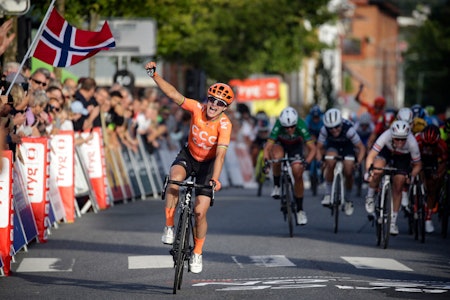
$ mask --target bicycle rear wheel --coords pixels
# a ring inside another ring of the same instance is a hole
[[[332,194],[333,199],[332,208],[333,212],[332,213],[334,216],[334,233],[338,233],[339,219],[339,214],[340,206],[342,202],[341,195],[341,183],[342,179],[340,175],[337,175],[335,179],[335,183],[334,184],[335,188],[333,193]]]
[[[181,224],[179,224],[176,237],[176,241],[178,245],[178,249],[175,250],[175,274],[173,288],[173,294],[176,294],[176,291],[180,289],[182,284],[183,274],[185,263],[186,258],[189,251],[189,213],[187,209],[182,210],[182,215],[180,219]]]
[[[283,176],[282,200],[286,201],[285,202],[286,208],[286,213],[289,232],[289,237],[293,237],[294,222],[295,218],[293,215],[293,189],[292,184],[287,176]]]
[[[389,184],[383,192],[384,194],[384,200],[382,204],[383,206],[381,210],[379,211],[382,211],[381,226],[381,245],[385,250],[388,246],[390,234],[391,215],[392,209],[392,190],[390,185]]]

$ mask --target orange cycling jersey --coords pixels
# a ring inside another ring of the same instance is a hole
[[[206,116],[206,105],[202,105],[196,100],[185,98],[184,102],[180,106],[191,113],[191,121],[188,142],[188,148],[192,156],[198,161],[206,161],[215,158],[217,147],[228,147],[231,135],[232,125],[228,117],[223,113],[213,120],[208,120]]]

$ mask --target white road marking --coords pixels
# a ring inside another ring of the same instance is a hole
[[[19,272],[71,272],[76,259],[63,260],[59,258],[24,258],[15,272],[21,273]]]
[[[128,269],[146,269],[167,268],[173,268],[174,263],[173,262],[173,257],[169,255],[150,255],[146,256],[128,256]]]
[[[407,271],[412,272],[413,270],[397,261],[393,259],[384,258],[362,257],[340,257],[354,266],[359,269],[378,269],[396,271]]]
[[[284,267],[297,266],[293,263],[283,255],[265,255],[263,256],[250,256],[250,258],[255,265],[266,267]]]

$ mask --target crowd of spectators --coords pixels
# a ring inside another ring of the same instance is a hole
[[[186,143],[190,125],[190,114],[173,103],[155,87],[150,86],[143,89],[140,94],[116,83],[110,87],[98,86],[94,78],[84,77],[78,79],[68,78],[61,82],[48,68],[39,68],[31,72],[30,68],[13,61],[4,63],[1,67],[0,93],[0,149],[11,149],[15,154],[17,145],[21,143],[23,137],[50,137],[60,131],[91,131],[96,127],[101,127],[105,146],[115,149],[123,145],[137,152],[139,146],[138,137],[141,137],[146,151],[152,153],[159,148],[176,151]],[[250,149],[254,138],[255,122],[247,106],[241,103],[226,111],[233,123],[232,140],[244,143]],[[10,22],[5,22],[0,28],[0,56],[4,52],[13,39],[14,34],[9,32],[12,28]],[[91,136],[87,138],[78,137],[75,141],[76,146],[90,141]]]

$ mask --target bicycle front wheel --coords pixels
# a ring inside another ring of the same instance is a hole
[[[447,237],[448,229],[448,221],[450,213],[450,207],[449,203],[450,195],[450,175],[446,174],[445,179],[444,185],[441,189],[441,196],[439,197],[440,201],[439,206],[439,215],[441,226],[441,235],[444,239],[445,238]]]
[[[293,215],[294,211],[293,210],[293,205],[294,201],[293,194],[293,188],[289,178],[288,177],[284,177],[283,182],[282,198],[285,202],[286,208],[286,213],[289,232],[289,237],[293,237],[294,224],[293,223],[295,219]]]
[[[176,291],[180,289],[182,284],[183,274],[185,264],[186,256],[189,250],[189,213],[187,209],[184,209],[180,218],[181,225],[178,226],[177,234],[175,239],[178,243],[178,249],[175,253],[175,274],[173,288],[173,294],[176,294]]]
[[[317,164],[318,164],[316,160],[313,160],[311,164],[310,173],[310,177],[311,189],[313,196],[316,196],[319,183],[319,179],[318,175]]]
[[[263,150],[261,150],[258,155],[256,164],[255,169],[255,176],[258,186],[257,192],[257,196],[260,197],[262,193],[262,189],[263,185],[266,180],[266,174],[265,174],[263,169],[264,165],[264,161]]]
[[[342,202],[341,195],[341,183],[342,179],[340,175],[337,175],[335,179],[334,186],[335,188],[332,194],[333,200],[332,207],[334,218],[334,233],[338,233],[339,219],[339,214],[340,206]]]
[[[392,207],[392,190],[390,185],[387,185],[383,192],[384,198],[382,202],[382,207],[380,211],[382,212],[381,225],[381,245],[385,250],[388,246],[390,234],[391,215]]]
[[[417,204],[418,209],[417,212],[417,223],[416,227],[417,231],[417,237],[420,241],[422,243],[426,242],[425,241],[425,228],[426,210],[425,206],[426,196],[422,194],[420,185],[418,185],[417,188],[418,189]]]

